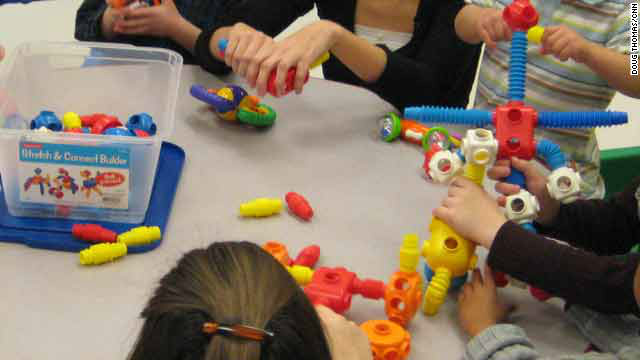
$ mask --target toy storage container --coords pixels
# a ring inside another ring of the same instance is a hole
[[[14,217],[61,218],[129,223],[139,223],[144,220],[152,191],[161,144],[173,132],[176,100],[183,60],[179,54],[169,50],[116,44],[75,42],[69,43],[36,42],[21,44],[0,67],[0,174],[7,210]],[[150,114],[157,127],[156,136],[144,137],[100,135],[59,132],[42,133],[30,129],[30,122],[43,110],[53,111],[61,121],[65,113],[72,112],[82,115],[101,113],[116,116],[124,125],[133,114],[146,113]]]

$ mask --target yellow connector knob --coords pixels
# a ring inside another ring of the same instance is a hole
[[[72,112],[68,112],[63,115],[63,125],[65,130],[70,129],[75,129],[80,128],[82,127],[82,123],[80,117],[77,113]]]
[[[297,265],[292,266],[287,266],[287,269],[289,272],[299,285],[304,286],[311,282],[312,277],[314,272],[311,268],[305,266]]]
[[[399,253],[400,265],[400,270],[408,273],[415,272],[420,259],[419,238],[417,234],[407,234],[404,238],[402,246]]]
[[[239,211],[241,216],[248,217],[264,217],[273,215],[279,213],[283,207],[283,202],[279,199],[259,198],[240,205]]]
[[[117,241],[126,245],[129,246],[145,245],[160,240],[162,235],[159,226],[146,227],[148,226],[141,226],[132,229],[128,231],[117,236]]]
[[[527,33],[527,37],[528,41],[536,44],[540,44],[541,42],[542,37],[544,33],[544,27],[536,25],[530,28]]]
[[[84,250],[79,253],[79,257],[81,265],[97,265],[112,261],[127,254],[127,246],[123,243],[101,243],[92,246]]]

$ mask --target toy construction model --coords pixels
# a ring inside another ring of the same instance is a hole
[[[536,156],[542,158],[551,169],[547,187],[551,196],[565,204],[579,198],[581,178],[574,170],[566,166],[565,156],[556,144],[548,140],[534,141],[535,127],[554,128],[583,128],[624,124],[628,121],[626,113],[601,111],[581,112],[539,112],[524,103],[528,37],[538,41],[544,29],[536,26],[538,19],[538,13],[528,0],[515,0],[503,10],[503,18],[513,31],[509,76],[509,101],[506,105],[498,106],[493,112],[475,109],[471,110],[435,107],[412,107],[405,109],[404,117],[426,123],[441,123],[471,125],[479,128],[468,131],[457,153],[435,147],[426,154],[427,171],[434,182],[445,183],[461,173],[481,185],[485,167],[496,159],[507,159],[514,157],[529,160]],[[427,263],[435,274],[425,294],[425,313],[436,314],[448,290],[451,278],[460,275],[463,268],[471,269],[475,264],[474,247],[439,220],[434,218],[430,226],[432,237],[425,244],[424,252]],[[513,167],[507,182],[519,185],[522,190],[517,194],[508,197],[505,206],[507,218],[520,224],[530,231],[536,231],[532,224],[540,208],[535,197],[527,191],[524,175]],[[538,289],[531,289],[532,294],[542,301],[549,296]],[[495,135],[489,131],[481,128],[491,124],[495,126]],[[502,279],[502,284],[506,285],[506,279]]]
[[[192,96],[212,106],[216,113],[221,119],[229,121],[234,121],[258,127],[267,127],[273,125],[276,119],[276,112],[270,107],[261,103],[259,97],[251,96],[241,87],[236,85],[228,85],[220,89],[208,89],[200,85],[192,85],[190,92]]]
[[[332,268],[324,267],[312,269],[320,256],[320,247],[310,246],[302,250],[298,256],[292,261],[285,246],[276,242],[267,242],[262,248],[274,256],[291,274],[303,288],[304,292],[313,304],[325,305],[341,315],[350,309],[352,296],[357,295],[374,300],[384,299],[388,320],[371,320],[361,324],[361,328],[368,334],[375,360],[394,359],[407,359],[410,348],[410,336],[406,328],[408,324],[414,316],[420,304],[422,295],[422,278],[416,270],[420,257],[418,236],[413,234],[405,237],[399,254],[400,267],[392,276],[387,284],[378,280],[360,278],[354,273],[343,267]]]

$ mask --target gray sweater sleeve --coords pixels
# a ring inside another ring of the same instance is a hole
[[[591,352],[583,354],[569,355],[554,357],[544,357],[536,351],[522,328],[513,325],[505,324],[499,324],[488,328],[473,338],[467,345],[464,360],[473,360],[558,360],[635,360],[640,359],[640,348],[627,346],[622,348],[615,354],[604,354]]]

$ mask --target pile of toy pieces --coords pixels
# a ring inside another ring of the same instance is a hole
[[[97,224],[74,224],[72,228],[72,236],[77,239],[93,244],[79,253],[79,260],[81,265],[98,265],[113,261],[126,255],[129,247],[142,246],[150,244],[160,240],[162,236],[159,226],[139,226],[121,234],[115,232]]]
[[[325,266],[313,269],[320,255],[320,248],[314,245],[303,249],[294,260],[290,259],[286,246],[276,242],[268,242],[263,245],[263,249],[273,255],[290,273],[314,305],[323,305],[342,315],[349,310],[353,295],[360,295],[368,299],[377,300],[384,299],[388,320],[372,320],[364,322],[361,327],[368,335],[375,360],[405,359],[409,356],[411,336],[406,328],[416,313],[422,299],[423,280],[416,270],[420,258],[419,239],[416,234],[406,235],[399,253],[400,265],[387,284],[382,281],[370,279],[361,279],[354,273],[343,267],[330,268]]]
[[[444,142],[431,142],[425,156],[425,169],[429,178],[438,183],[449,183],[454,177],[462,175],[482,186],[486,168],[497,159],[510,159],[514,157],[527,160],[542,158],[551,171],[547,185],[548,193],[555,199],[564,203],[572,202],[579,198],[581,189],[579,174],[567,166],[565,156],[558,145],[546,139],[538,141],[534,138],[535,128],[587,128],[625,124],[628,120],[627,113],[604,111],[576,112],[539,112],[532,107],[524,104],[528,36],[538,41],[544,29],[535,26],[538,20],[538,13],[528,0],[514,0],[503,12],[503,17],[513,31],[509,72],[509,102],[496,108],[493,112],[484,110],[431,107],[412,107],[405,109],[404,117],[429,124],[444,123],[478,127],[467,131],[458,151],[451,151]],[[475,244],[459,236],[448,225],[433,217],[430,225],[431,239],[425,243],[424,251],[426,266],[425,272],[429,285],[425,293],[425,314],[436,314],[450,287],[458,286],[466,281],[467,271],[476,266]],[[506,217],[532,232],[536,231],[533,223],[540,208],[535,196],[528,192],[524,175],[515,168],[511,168],[511,175],[503,181],[521,186],[521,191],[506,198]],[[552,295],[530,286],[531,294],[539,300],[547,300]],[[496,272],[496,283],[500,286],[507,286],[508,280],[504,274]],[[496,130],[495,135],[484,127],[492,124]]]
[[[282,200],[275,198],[257,198],[246,203],[240,204],[239,213],[242,217],[266,217],[280,213],[283,208]],[[309,221],[313,215],[313,210],[306,199],[300,194],[294,192],[290,192],[285,195],[285,198],[289,211],[304,221]]]
[[[30,122],[30,129],[40,132],[60,132],[62,131],[71,133],[105,135],[120,136],[143,137],[155,136],[157,129],[156,125],[153,121],[153,117],[146,113],[131,115],[125,127],[116,116],[98,113],[90,115],[81,116],[73,112],[68,112],[63,115],[62,122],[53,111],[41,111],[42,112]]]

